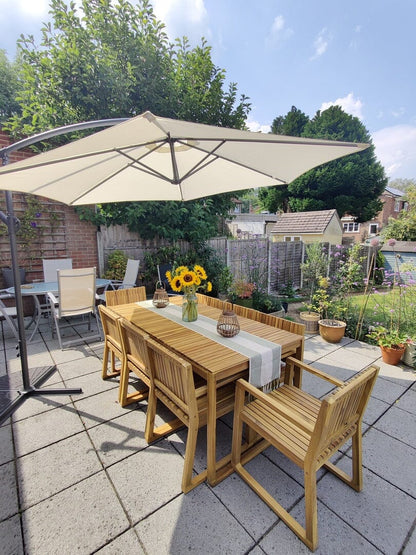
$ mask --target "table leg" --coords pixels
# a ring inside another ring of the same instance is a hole
[[[213,375],[209,375],[207,381],[208,410],[207,423],[207,474],[208,482],[212,485],[214,485],[216,477],[216,403],[216,381]]]

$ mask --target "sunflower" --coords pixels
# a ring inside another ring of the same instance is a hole
[[[170,283],[172,279],[172,276],[171,271],[167,271],[165,275],[169,282]]]
[[[212,283],[209,281],[208,281],[206,286],[206,290],[207,292],[211,292],[212,290]]]
[[[179,276],[184,272],[185,272],[189,271],[188,267],[183,265],[182,266],[178,266],[175,270],[175,276]]]
[[[173,278],[171,282],[170,283],[171,286],[173,291],[180,292],[182,289],[182,282],[180,277],[178,276],[174,278]]]
[[[197,276],[195,272],[189,270],[183,271],[179,277],[183,286],[188,287],[194,285],[196,285],[199,278]]]
[[[204,280],[207,279],[207,275],[203,267],[199,265],[195,265],[194,267],[194,271],[200,279]]]

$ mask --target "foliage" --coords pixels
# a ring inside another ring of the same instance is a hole
[[[232,284],[230,290],[230,298],[232,302],[237,298],[242,299],[248,299],[252,298],[253,293],[257,287],[254,283],[248,282],[242,279],[236,279]]]
[[[408,210],[402,210],[396,219],[390,217],[387,225],[382,229],[382,236],[384,240],[393,238],[397,240],[406,241],[416,241],[416,185],[410,185],[406,192],[406,199],[408,202]]]
[[[8,62],[5,50],[0,49],[0,123],[2,124],[9,118],[15,114],[20,113],[20,107],[16,99],[17,92],[19,87],[18,76],[18,68],[17,64]]]
[[[280,311],[282,309],[282,305],[280,301],[277,297],[270,295],[260,290],[256,289],[252,292],[253,305],[252,305],[254,309],[268,314],[274,312]]]
[[[329,288],[330,282],[328,278],[322,277],[318,281],[318,287],[312,297],[312,302],[310,308],[311,311],[319,313],[322,319],[339,320],[343,319],[346,311],[346,308],[342,299],[331,295]]]
[[[381,346],[399,349],[399,348],[403,348],[407,338],[406,334],[403,333],[396,329],[391,329],[389,330],[383,326],[375,326],[367,335],[367,337]]]
[[[403,192],[406,192],[409,187],[416,187],[416,179],[398,178],[395,179],[390,181],[389,180],[388,186],[391,187],[395,188]]]
[[[219,293],[227,293],[229,290],[232,284],[233,280],[233,276],[231,271],[229,267],[228,266],[224,266],[221,272],[218,277],[218,289]]]
[[[301,137],[305,127],[309,120],[308,116],[300,110],[293,105],[291,109],[285,116],[279,116],[274,119],[271,126],[271,132],[275,134]]]
[[[379,197],[387,183],[383,168],[376,158],[370,135],[359,119],[346,113],[338,106],[333,106],[322,112],[318,111],[313,119],[307,122],[302,132],[303,137],[355,142],[370,143],[370,147],[362,152],[338,159],[311,170],[301,176],[288,185],[287,198],[288,205],[292,211],[305,211],[331,209],[335,208],[340,216],[347,213],[355,217],[357,222],[363,222],[371,219],[383,208]],[[281,202],[279,195],[274,192],[275,188],[270,188],[262,191],[259,196],[264,208],[274,213],[280,208],[285,209],[284,202],[277,207],[276,202]]]
[[[107,263],[107,269],[103,277],[106,279],[119,280],[123,280],[126,271],[128,256],[120,250],[115,250],[109,255]]]
[[[309,298],[311,304],[314,292],[317,288],[319,279],[327,273],[327,258],[324,253],[322,244],[318,242],[307,244],[305,249],[306,259],[300,266],[303,276],[305,287],[309,292]]]

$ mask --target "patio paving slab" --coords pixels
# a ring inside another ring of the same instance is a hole
[[[15,473],[15,465],[13,461],[0,466],[0,521],[8,518],[18,513],[17,485]]]
[[[23,528],[27,553],[32,555],[50,553],[70,554],[76,551],[80,553],[90,553],[105,545],[112,539],[128,529],[130,524],[114,491],[104,473],[100,473],[72,486],[23,512]]]
[[[20,518],[18,514],[1,522],[0,523],[0,538],[1,536],[0,553],[3,555],[24,555],[23,544],[20,525]]]
[[[416,415],[401,409],[393,405],[374,425],[375,428],[388,434],[391,436],[400,440],[404,443],[409,445],[416,449]]]

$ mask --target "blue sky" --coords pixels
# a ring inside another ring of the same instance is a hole
[[[248,121],[250,129],[267,131],[275,116],[286,114],[294,105],[311,117],[319,110],[338,103],[347,112],[359,117],[372,136],[377,155],[390,179],[401,178],[416,179],[416,50],[414,38],[414,27],[416,19],[416,0],[350,0],[347,4],[331,0],[258,0],[254,2],[243,0],[152,0],[156,14],[166,25],[166,30],[171,40],[186,35],[194,47],[204,36],[211,48],[214,64],[226,70],[227,80],[237,83],[239,92],[250,97],[252,108]],[[47,0],[0,0],[0,48],[6,49],[10,59],[14,56],[16,40],[21,33],[38,35],[42,22],[49,20]]]

